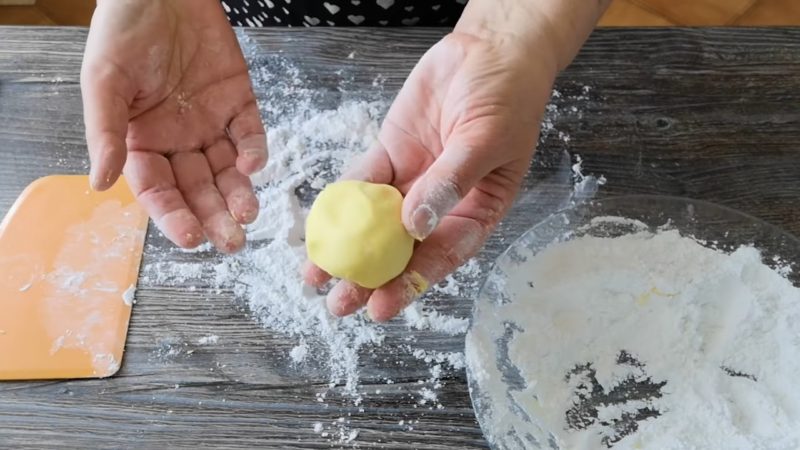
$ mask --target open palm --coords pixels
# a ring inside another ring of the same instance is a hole
[[[195,247],[206,237],[220,250],[230,252],[240,249],[246,240],[241,225],[253,221],[258,213],[258,205],[248,175],[264,167],[266,160],[266,138],[253,93],[246,65],[234,34],[217,0],[180,0],[171,2],[107,0],[99,3],[93,19],[81,74],[87,140],[92,164],[91,185],[100,190],[110,187],[124,169],[127,181],[140,202],[167,237],[180,246]]]
[[[532,158],[541,119],[553,82],[555,68],[533,53],[520,54],[523,50],[508,44],[489,43],[468,34],[453,33],[431,48],[413,70],[390,109],[380,131],[378,143],[344,177],[394,185],[405,194],[402,218],[408,231],[420,241],[405,272],[379,289],[372,291],[341,280],[328,295],[328,307],[335,315],[347,315],[367,304],[369,314],[376,320],[386,320],[394,316],[432,284],[438,282],[476,253],[511,205]],[[304,277],[311,285],[321,285],[331,277],[317,267],[309,264]]]

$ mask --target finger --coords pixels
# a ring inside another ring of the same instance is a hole
[[[512,204],[528,164],[528,160],[519,160],[512,164],[495,170],[477,183],[449,214],[441,222],[428,237],[417,246],[404,273],[375,291],[368,302],[368,313],[374,320],[381,321],[389,320],[423,293],[431,285],[440,281],[477,253],[491,232]]]
[[[236,167],[243,175],[250,175],[264,168],[267,161],[267,144],[265,131],[254,97],[231,121],[228,128],[229,135],[237,151]]]
[[[127,134],[129,105],[132,97],[124,92],[127,78],[114,68],[101,67],[103,68],[91,67],[86,63],[81,71],[81,88],[83,103],[87,145],[91,163],[90,176],[90,183],[93,189],[101,191],[107,189],[113,185],[121,173],[125,164],[127,153],[127,148],[125,140]]]
[[[385,149],[379,141],[376,141],[369,150],[359,157],[354,164],[345,170],[340,179],[347,180],[359,180],[385,184],[391,183],[393,175],[391,162]],[[319,288],[326,283],[332,278],[328,273],[311,262],[307,261],[303,268],[303,277],[306,284]]]
[[[170,162],[162,155],[151,152],[132,151],[129,156],[125,167],[126,181],[139,202],[151,217],[158,228],[173,242],[177,245],[184,248],[194,248],[202,242],[204,237],[201,225],[184,200],[182,194],[178,191]]]
[[[170,159],[178,188],[183,195],[190,209],[199,220],[207,237],[221,252],[232,253],[238,251],[243,247],[245,240],[244,230],[234,219],[228,210],[224,199],[214,183],[214,179],[206,156],[199,152],[182,152],[171,155]]]
[[[316,288],[320,288],[332,278],[332,276],[309,260],[305,262],[302,269],[304,282],[307,284]]]
[[[413,185],[403,200],[402,219],[407,230],[415,239],[424,240],[434,231],[439,223],[479,181],[497,167],[495,152],[490,149],[476,148],[454,144],[446,148],[443,152]]]
[[[255,220],[259,211],[258,201],[253,191],[253,187],[249,178],[237,170],[235,166],[236,160],[236,150],[228,139],[223,138],[204,151],[214,177],[217,188],[224,198],[230,213],[239,224],[249,224]]]
[[[338,282],[328,294],[326,298],[326,304],[330,313],[338,317],[342,317],[354,313],[366,304],[373,290],[359,286],[349,281],[342,280]]]
[[[391,184],[394,177],[393,167],[388,153],[383,145],[380,141],[375,141],[368,151],[358,157],[352,165],[345,169],[340,178],[343,180],[358,180],[381,184]]]
[[[422,294],[432,285],[439,282],[477,253],[490,232],[490,228],[473,219],[454,216],[449,216],[442,220],[441,225],[424,241],[418,245],[405,271],[399,276],[373,292],[367,306],[369,316],[376,321],[382,322],[391,319]]]

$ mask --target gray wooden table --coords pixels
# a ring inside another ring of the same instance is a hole
[[[293,343],[258,326],[230,292],[197,287],[194,291],[145,283],[139,286],[122,371],[112,379],[53,382],[13,382],[0,384],[0,447],[157,448],[198,446],[221,447],[327,448],[340,445],[321,438],[312,425],[345,417],[360,434],[351,444],[362,448],[481,448],[486,446],[472,411],[463,372],[449,374],[439,395],[443,410],[420,408],[407,392],[428,375],[427,369],[411,359],[405,366],[375,363],[392,354],[390,347],[374,349],[361,365],[363,386],[383,389],[383,394],[367,396],[360,411],[347,401],[317,403],[314,395],[328,387],[325,371],[292,368],[285,355]],[[568,193],[569,180],[561,180],[565,151],[583,156],[585,172],[605,175],[608,181],[596,195],[602,197],[631,193],[672,194],[717,202],[749,213],[800,235],[800,29],[721,29],[621,30],[596,31],[573,65],[558,79],[554,127],[572,138],[567,142],[554,131],[546,135],[517,206],[490,241],[480,259],[485,266],[517,236],[560,204]],[[87,169],[78,82],[80,61],[86,35],[84,29],[0,28],[0,214],[5,212],[22,189],[35,178],[54,173],[84,173]],[[248,31],[258,55],[278,55],[297,64],[329,104],[357,95],[391,98],[419,56],[444,33],[433,29],[374,30],[313,29]],[[220,345],[192,348],[191,357],[159,358],[160,349],[174,341],[191,343],[207,333],[220,336]],[[417,345],[442,350],[461,350],[463,337],[444,338],[420,331]],[[469,291],[463,298],[445,296],[436,303],[447,312],[465,317],[470,307]],[[169,245],[151,231],[145,260],[152,260]],[[388,335],[406,333],[405,328],[389,324]],[[399,425],[399,420],[414,421],[413,431]],[[384,82],[378,91],[371,83],[380,75]],[[387,377],[398,381],[390,390],[383,382]]]

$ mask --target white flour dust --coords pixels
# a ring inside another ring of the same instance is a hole
[[[245,299],[257,320],[267,328],[297,339],[299,343],[289,351],[289,358],[296,364],[304,362],[309,354],[311,342],[327,347],[326,369],[330,371],[330,385],[344,384],[345,389],[357,402],[362,395],[358,390],[359,351],[367,345],[380,345],[385,335],[385,328],[370,321],[362,313],[339,319],[330,315],[325,307],[324,294],[302,284],[301,267],[306,259],[303,237],[303,228],[309,200],[328,182],[335,179],[345,164],[367,149],[377,135],[379,117],[384,109],[383,103],[347,102],[332,110],[307,110],[269,128],[270,160],[266,169],[253,177],[261,206],[259,218],[247,228],[249,247],[239,254],[214,262],[169,263],[156,261],[145,267],[145,280],[162,283],[183,283],[211,277],[215,286],[232,287],[237,297]],[[434,331],[447,335],[464,335],[469,319],[446,315],[416,303],[404,316],[409,327]],[[458,272],[457,277],[475,280],[480,278],[480,267],[472,261]],[[460,293],[455,278],[450,277],[433,291],[443,290],[452,296]],[[445,356],[439,364],[454,369],[463,369],[463,364],[454,367],[450,362],[453,358]],[[200,345],[214,344],[210,338],[201,338]]]
[[[336,178],[344,167],[375,141],[380,120],[387,106],[384,102],[345,101],[332,109],[317,109],[312,101],[314,93],[297,84],[280,86],[280,95],[294,95],[294,107],[287,113],[278,102],[265,103],[263,113],[281,119],[268,128],[270,155],[268,166],[252,178],[260,202],[261,212],[256,222],[246,228],[249,246],[238,255],[201,262],[178,262],[155,259],[144,268],[143,280],[151,283],[189,285],[188,289],[201,280],[221,289],[233,289],[237,298],[246,300],[254,318],[266,328],[295,340],[296,345],[286,352],[291,364],[304,364],[312,355],[328,374],[331,388],[342,384],[345,394],[358,406],[366,393],[359,387],[359,364],[362,352],[383,342],[387,328],[372,322],[362,313],[341,319],[330,316],[325,306],[324,294],[302,284],[300,269],[306,258],[303,237],[307,209],[317,192]],[[463,353],[425,350],[414,347],[415,338],[395,351],[426,362],[432,376],[415,390],[420,400],[430,408],[443,407],[440,403],[432,401],[430,393],[441,386],[438,378],[454,370],[463,370]],[[464,335],[469,319],[442,313],[418,302],[402,316],[409,330],[426,330],[446,336]],[[475,289],[483,271],[477,262],[472,261],[433,289],[433,295],[463,296],[466,289]],[[349,420],[321,429],[326,438],[347,442],[356,438],[358,431],[349,428]],[[253,76],[256,89],[273,83],[274,73],[261,70]],[[178,343],[155,356],[169,357],[184,348]],[[217,341],[212,337],[201,337],[196,341],[198,345],[212,345]],[[327,395],[323,393],[316,399],[324,402]],[[199,251],[208,251],[211,247],[205,244]]]
[[[554,448],[585,449],[788,449],[800,448],[800,392],[795,385],[800,377],[800,290],[775,270],[763,264],[759,250],[744,246],[729,254],[706,247],[674,230],[656,233],[642,232],[615,238],[585,236],[552,245],[510,270],[505,289],[511,300],[478,313],[475,320],[489,321],[467,336],[467,359],[481,391],[496,401],[486,419],[494,438],[516,434],[523,448],[524,434]],[[495,361],[492,351],[505,353],[506,365],[499,368],[481,361]],[[535,422],[525,422],[522,410]],[[513,385],[508,391],[501,379]]]
[[[237,255],[200,262],[153,261],[144,267],[143,278],[146,282],[182,286],[209,283],[219,289],[232,289],[237,298],[245,300],[255,320],[269,330],[295,342],[286,354],[289,364],[298,365],[320,362],[328,375],[330,387],[340,386],[353,405],[359,406],[367,393],[360,385],[359,363],[362,357],[385,340],[389,328],[373,323],[362,313],[339,319],[331,316],[325,308],[324,293],[303,285],[299,271],[306,258],[303,237],[307,209],[317,192],[336,178],[342,170],[373,143],[379,130],[379,123],[389,104],[384,101],[368,101],[361,96],[349,101],[347,94],[333,102],[319,101],[326,93],[306,87],[310,84],[295,66],[284,62],[268,69],[252,63],[251,74],[262,114],[268,121],[269,164],[264,171],[252,177],[261,207],[259,218],[246,229],[249,243],[246,250]],[[443,339],[465,335],[470,319],[437,311],[434,306],[438,297],[471,297],[483,278],[483,267],[474,259],[431,290],[426,301],[413,303],[400,317],[407,337],[394,350],[400,360],[409,356],[424,363],[431,377],[420,381],[413,392],[420,407],[438,409],[445,407],[438,399],[437,391],[448,373],[465,369],[464,354],[460,351],[432,350],[417,342],[415,334],[420,331],[439,334]],[[318,422],[313,429],[322,437],[342,444],[357,440],[359,430],[351,428],[349,418],[334,423]],[[155,353],[159,357],[168,358],[181,353],[187,344],[175,343]],[[240,36],[245,54],[250,59],[257,57],[246,36]],[[551,119],[556,111],[549,110],[545,133],[557,133]],[[331,392],[319,392],[316,401],[323,403]],[[213,345],[212,339],[201,338],[201,345]],[[379,92],[382,78],[378,77],[373,84]],[[405,425],[410,431],[416,422],[408,420]],[[211,246],[205,245],[198,251],[209,251]]]
[[[218,343],[219,341],[219,336],[217,335],[209,335],[201,337],[197,341],[197,345],[213,345]]]

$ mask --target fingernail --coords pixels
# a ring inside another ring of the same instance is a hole
[[[419,273],[415,271],[411,271],[405,278],[406,286],[406,306],[412,302],[429,289],[429,281]]]
[[[342,317],[353,313],[363,306],[361,293],[357,287],[347,282],[339,282],[331,290],[326,297],[326,306],[331,314],[338,317]]]
[[[241,224],[249,224],[255,221],[259,213],[258,207],[248,207],[249,199],[245,196],[240,196],[231,199],[232,206],[229,211],[230,213],[237,222]]]
[[[240,225],[234,221],[233,217],[227,216],[222,222],[219,232],[219,241],[221,241],[221,250],[226,253],[233,253],[239,251],[244,245],[244,233]]]
[[[245,211],[244,211],[241,216],[241,223],[246,224],[250,224],[254,222],[257,218],[259,213],[259,209],[249,209]]]
[[[196,235],[190,232],[184,234],[184,239],[183,243],[185,247],[192,248],[196,248],[199,244],[200,239],[203,235]]]
[[[411,218],[413,229],[409,230],[412,237],[420,241],[425,239],[431,234],[438,224],[439,218],[433,209],[427,204],[420,204],[414,211]]]
[[[417,240],[422,240],[428,237],[435,229],[438,225],[443,215],[445,215],[457,205],[461,198],[455,184],[448,180],[438,180],[426,190],[422,203],[418,205],[411,215],[411,224],[412,230],[409,230],[409,234]]]
[[[90,185],[93,190],[103,190],[107,189],[111,186],[112,172],[111,170],[108,170],[104,176],[100,176],[96,173],[98,172],[90,171],[90,177],[89,175]]]
[[[91,188],[96,191],[102,189],[102,180],[101,178],[96,171],[91,171],[90,174],[89,179]]]
[[[400,309],[395,313],[398,314],[401,312],[429,289],[429,281],[419,273],[415,271],[411,271],[408,275],[404,276],[405,289],[403,302],[400,306]]]
[[[383,322],[392,318],[399,314],[414,301],[427,291],[430,285],[426,278],[416,271],[412,271],[406,275],[402,276],[404,291],[402,295],[402,302],[396,305],[397,309],[392,311],[390,315],[383,317],[374,317],[374,311],[368,311],[368,315],[371,320],[378,322]]]
[[[90,171],[88,179],[90,188],[95,191],[97,190],[97,183],[96,178],[97,178],[94,172]]]
[[[248,148],[250,149],[244,149],[242,153],[246,158],[255,160],[260,159],[263,157],[264,153],[262,150],[258,149]]]
[[[239,161],[245,165],[244,169],[248,174],[263,169],[266,165],[267,160],[265,151],[259,149],[249,148],[241,151],[239,158]]]

